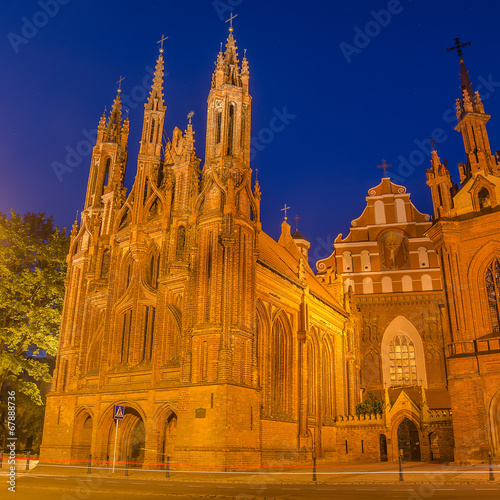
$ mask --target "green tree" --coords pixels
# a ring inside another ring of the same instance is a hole
[[[49,364],[42,358],[56,356],[64,293],[64,282],[66,271],[66,256],[68,248],[68,239],[64,231],[54,227],[53,218],[39,213],[26,213],[23,217],[11,210],[9,218],[0,211],[0,390],[6,384],[13,386],[20,392],[26,395],[37,405],[43,405],[39,387],[42,382],[50,382]]]
[[[361,402],[356,405],[356,415],[367,414],[383,414],[383,401],[375,395],[372,391],[368,391],[367,398],[365,401]]]

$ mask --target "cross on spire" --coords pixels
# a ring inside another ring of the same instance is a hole
[[[169,37],[167,36],[166,38],[163,34],[162,37],[157,43],[160,43],[161,45],[160,51],[162,54],[164,50],[163,47],[164,41],[168,39]]]
[[[118,92],[121,92],[121,84],[122,82],[125,78],[121,75],[119,80],[115,83],[117,83],[119,87],[118,88]]]
[[[190,111],[187,116],[187,117],[189,120],[189,124],[191,124],[192,117],[193,117],[195,113],[193,112],[195,111]]]
[[[233,31],[233,26],[232,21],[239,15],[237,14],[235,15],[234,16],[232,12],[231,15],[229,19],[224,22],[230,22],[230,26],[229,30],[231,34]]]
[[[287,206],[285,202],[284,208],[280,210],[285,212],[284,220],[286,221],[287,219],[287,210],[288,210],[292,207]]]
[[[462,48],[463,48],[471,44],[471,42],[469,41],[464,43],[460,43],[460,39],[459,38],[455,38],[455,45],[452,47],[446,49],[448,52],[454,50],[456,50],[457,54],[460,59],[462,59],[463,53]]]
[[[393,165],[389,164],[387,164],[385,158],[384,160],[383,158],[382,163],[383,164],[377,165],[377,168],[382,168],[384,173],[384,177],[388,176],[387,175],[387,168],[389,168]]]
[[[298,231],[298,222],[300,218],[297,214],[295,217],[296,225],[296,231]]]

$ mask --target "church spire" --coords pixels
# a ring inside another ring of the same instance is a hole
[[[140,153],[160,157],[165,113],[166,107],[164,103],[163,86],[164,70],[163,47],[163,43],[168,37],[162,36],[162,39],[157,43],[161,43],[161,47],[159,51],[159,55],[156,63],[155,72],[151,89],[148,100],[145,104],[145,108],[142,138],[140,148]]]
[[[455,50],[459,56],[460,68],[460,79],[461,97],[456,100],[456,114],[458,123],[454,129],[461,133],[463,138],[467,161],[459,166],[461,182],[463,186],[475,173],[480,172],[500,176],[500,170],[495,157],[491,152],[486,126],[491,116],[485,113],[479,93],[474,91],[464,62],[462,48],[468,46],[471,42],[461,43],[457,37],[454,46],[447,49],[448,51]]]
[[[119,78],[119,87],[108,119],[106,109],[100,118],[98,129],[96,144],[93,150],[85,205],[85,209],[93,208],[100,209],[104,206],[105,201],[103,196],[112,192],[121,193],[123,189],[124,178],[128,154],[127,149],[129,130],[129,119],[122,120],[121,82],[124,78]]]

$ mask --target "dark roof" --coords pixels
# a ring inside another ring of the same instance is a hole
[[[297,229],[292,235],[292,238],[295,239],[302,239],[308,241]]]

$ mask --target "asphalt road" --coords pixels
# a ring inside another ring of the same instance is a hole
[[[446,485],[434,487],[430,485],[313,485],[295,485],[229,484],[143,481],[123,478],[110,479],[94,476],[79,478],[24,475],[17,478],[15,496],[10,497],[17,500],[109,500],[126,500],[134,498],[202,499],[213,498],[222,500],[229,499],[287,499],[291,500],[316,499],[341,500],[372,499],[376,496],[386,499],[426,500],[431,499],[447,500],[466,499],[500,499],[500,485],[496,483],[491,485]],[[3,491],[9,492],[6,484],[0,487],[1,498],[9,498]],[[1,480],[6,483],[7,478],[3,476]]]

